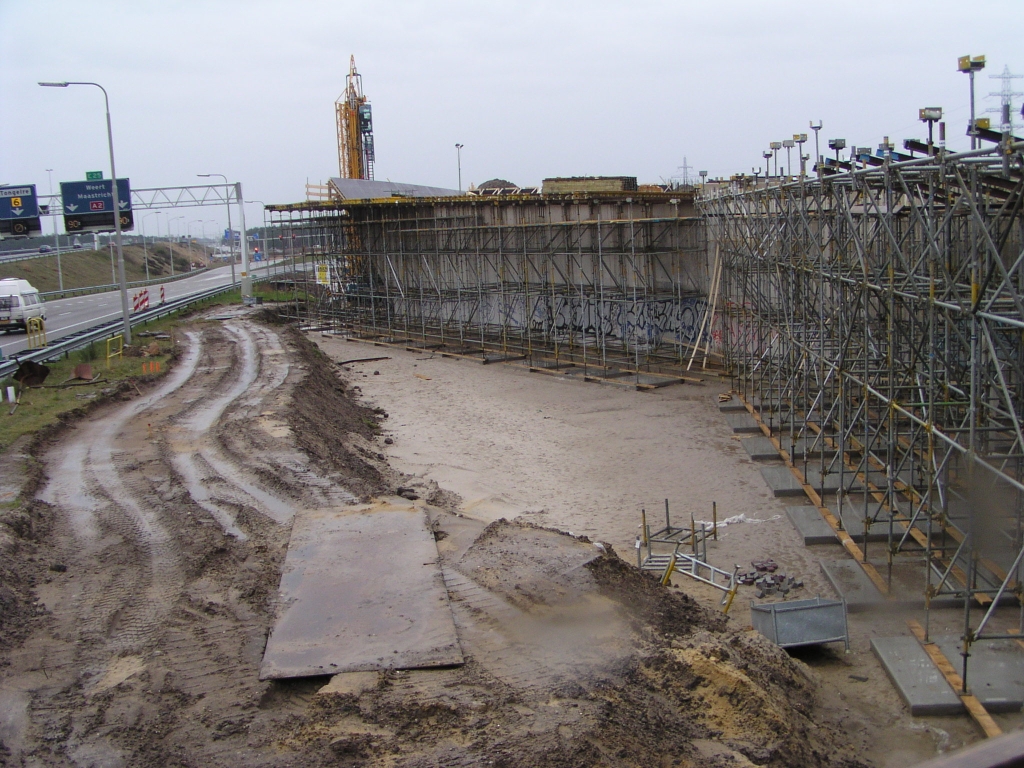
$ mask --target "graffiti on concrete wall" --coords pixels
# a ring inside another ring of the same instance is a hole
[[[614,300],[556,294],[531,294],[514,293],[467,296],[461,302],[445,301],[439,304],[429,298],[406,302],[396,302],[395,311],[397,316],[433,318],[447,324],[463,325],[468,332],[471,327],[505,328],[522,332],[528,329],[539,336],[565,337],[573,335],[614,342],[652,347],[664,344],[695,343],[708,304],[703,297],[633,300],[619,298]],[[713,332],[711,328],[705,329],[705,342]]]

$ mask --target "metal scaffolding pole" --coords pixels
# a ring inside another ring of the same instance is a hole
[[[884,593],[894,589],[895,573],[922,562],[926,610],[939,594],[964,600],[962,677],[966,680],[970,645],[978,640],[1015,636],[990,629],[989,613],[977,624],[976,607],[989,609],[999,597],[1022,594],[1022,510],[1024,506],[1022,403],[1024,396],[1024,190],[1020,143],[995,148],[895,162],[757,189],[711,191],[699,202],[712,248],[721,249],[724,325],[722,356],[731,379],[816,492],[823,517],[851,538],[847,546]],[[883,531],[885,543],[868,548],[871,531]]]

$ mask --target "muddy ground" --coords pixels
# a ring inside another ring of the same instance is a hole
[[[16,766],[652,766],[860,766],[851,741],[838,725],[844,716],[820,690],[815,672],[742,627],[729,627],[719,613],[627,566],[607,544],[529,524],[466,514],[466,502],[428,477],[399,474],[384,455],[384,407],[364,405],[352,374],[340,371],[310,342],[293,330],[236,310],[193,323],[179,338],[180,356],[167,377],[124,392],[31,442],[17,445],[0,459],[0,493],[23,492],[0,508],[0,764]],[[448,669],[369,673],[263,683],[257,678],[292,520],[296,512],[394,493],[400,486],[413,488],[434,522],[440,560],[467,664]]]

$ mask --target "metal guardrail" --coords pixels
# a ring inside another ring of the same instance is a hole
[[[92,343],[118,334],[123,327],[122,318],[117,319],[63,338],[46,347],[15,353],[10,359],[0,362],[0,378],[6,378],[16,371],[20,362],[28,360],[39,363],[58,358],[74,350],[87,346]],[[238,286],[229,284],[168,301],[150,310],[135,314],[130,317],[130,323],[132,327],[172,314],[193,304],[236,289]],[[254,278],[253,282],[263,281]]]
[[[57,252],[55,251],[43,252],[33,251],[29,253],[22,253],[6,256],[0,253],[0,266],[11,263],[15,263],[23,261],[57,255]],[[70,251],[61,251],[62,255]],[[77,252],[73,250],[69,252]]]
[[[88,295],[119,290],[119,283],[109,284],[39,293],[40,298],[44,300],[59,299],[75,296]],[[126,289],[131,289],[175,282],[209,271],[210,266],[202,269],[194,270],[177,275],[138,281],[126,282]]]

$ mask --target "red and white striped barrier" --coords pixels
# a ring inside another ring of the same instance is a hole
[[[165,290],[164,286],[161,285],[160,290],[160,302],[161,304],[165,303]]]
[[[133,312],[137,312],[149,308],[149,294],[148,289],[143,289],[134,295],[133,300]]]

